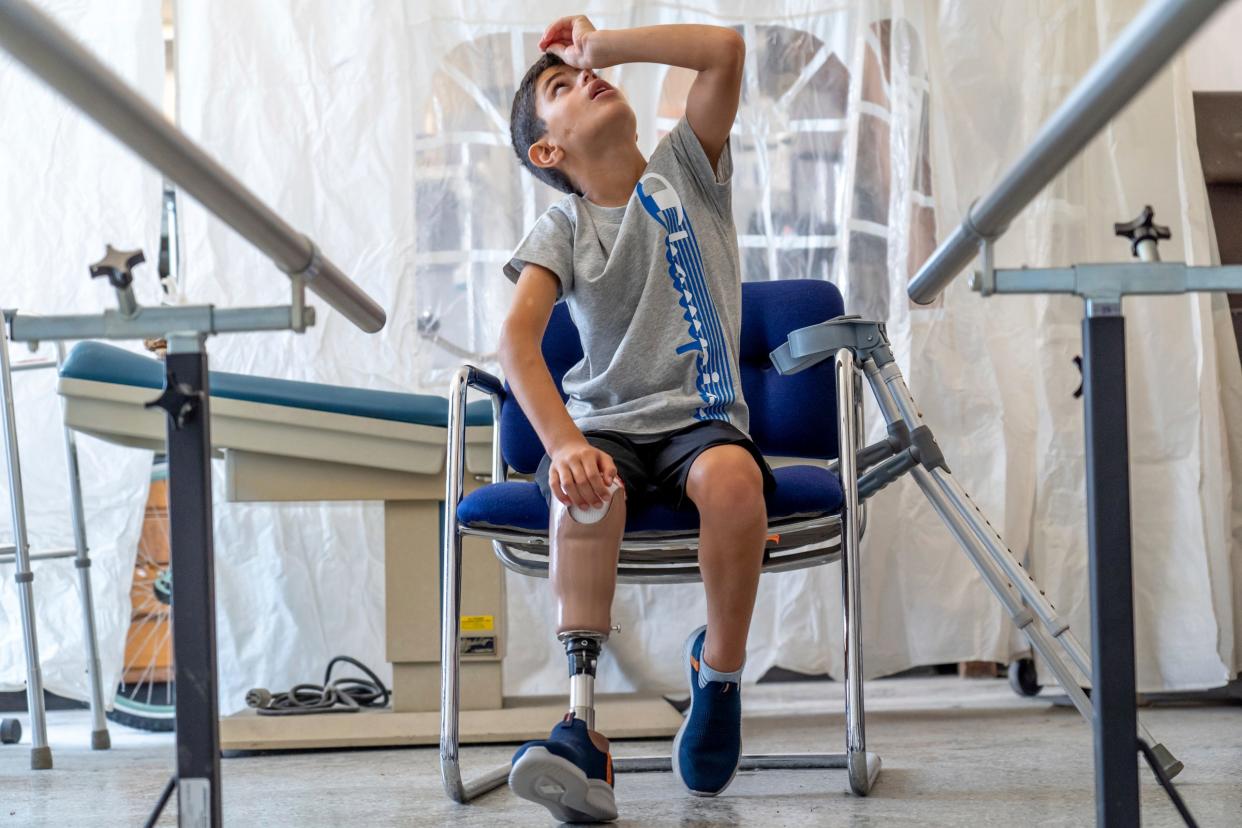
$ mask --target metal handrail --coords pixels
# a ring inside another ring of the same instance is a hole
[[[104,128],[259,249],[290,277],[303,279],[306,286],[361,329],[372,334],[382,328],[387,318],[383,309],[318,250],[313,241],[293,228],[129,86],[43,12],[24,0],[0,0],[0,46]]]
[[[974,259],[981,245],[1001,237],[1010,223],[1146,85],[1194,33],[1226,0],[1155,0],[1146,6],[1073,90],[991,192],[971,204],[960,226],[934,251],[911,281],[908,291],[910,298],[921,304],[932,303],[954,277]]]

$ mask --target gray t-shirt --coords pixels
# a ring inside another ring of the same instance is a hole
[[[567,411],[581,431],[608,430],[637,435],[671,431],[704,420],[722,420],[749,434],[749,413],[743,397],[737,352],[740,338],[740,268],[737,238],[731,211],[731,153],[727,143],[714,171],[697,137],[684,117],[656,148],[625,207],[604,208],[570,194],[548,210],[518,246],[503,272],[515,283],[526,263],[540,264],[559,278],[559,298],[566,301],[581,338],[585,357],[563,376]]]

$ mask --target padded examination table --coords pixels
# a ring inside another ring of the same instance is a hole
[[[213,448],[218,455],[229,448],[420,474],[443,475],[448,401],[442,397],[352,388],[212,371],[210,375]],[[74,347],[62,367],[60,391],[66,402],[68,423],[74,428],[112,442],[157,449],[163,445],[166,418],[161,410],[135,410],[133,405],[153,399],[150,391],[163,388],[163,366],[158,360],[99,342],[83,342]],[[468,405],[468,468],[475,473],[490,473],[490,401],[481,401]]]

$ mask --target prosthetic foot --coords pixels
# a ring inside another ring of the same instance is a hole
[[[510,788],[520,797],[544,805],[558,821],[572,823],[609,821],[617,818],[617,812],[613,787],[613,768],[607,740],[587,728],[586,724],[570,713],[553,730],[547,739],[525,743],[515,754],[509,778]]]
[[[617,814],[613,789],[613,772],[608,740],[594,730],[593,685],[597,663],[606,635],[598,632],[573,631],[559,636],[566,648],[571,680],[570,710],[546,739],[525,743],[515,754],[509,778],[510,787],[517,795],[546,807],[561,822],[607,821],[615,819]]]
[[[526,742],[513,757],[513,770],[509,772],[509,786],[520,797],[541,804],[562,822],[604,822],[617,817],[616,799],[612,790],[612,756],[609,751],[609,741],[595,731],[595,669],[605,637],[602,633],[572,632],[560,637],[569,658],[570,686],[570,710],[546,739]]]

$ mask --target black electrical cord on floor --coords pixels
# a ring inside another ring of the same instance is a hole
[[[286,693],[271,694],[266,688],[254,688],[245,695],[248,706],[258,708],[259,715],[284,715],[331,712],[356,712],[363,708],[387,707],[390,697],[390,692],[375,673],[359,661],[344,655],[332,658],[326,667],[323,685],[299,684]],[[176,775],[169,779],[143,828],[154,828],[177,785]],[[354,677],[345,677],[332,681],[332,672],[335,666],[343,662],[353,665],[366,674],[370,681]]]
[[[256,708],[259,715],[292,715],[318,713],[341,713],[356,712],[364,708],[382,708],[389,704],[390,692],[375,673],[359,661],[349,656],[340,655],[331,659],[326,669],[322,685],[298,684],[286,692],[273,694],[265,688],[256,688],[247,692],[245,700],[248,706]],[[349,663],[365,673],[369,680],[353,677],[332,678],[333,667],[340,662]]]
[[[1161,766],[1153,751],[1146,741],[1140,738],[1138,744],[1140,750],[1161,785],[1171,800],[1186,824],[1190,828],[1197,828],[1197,824],[1174,785]]]
[[[162,792],[160,797],[143,828],[154,828],[168,801],[177,784],[177,778],[175,775],[170,778]]]

